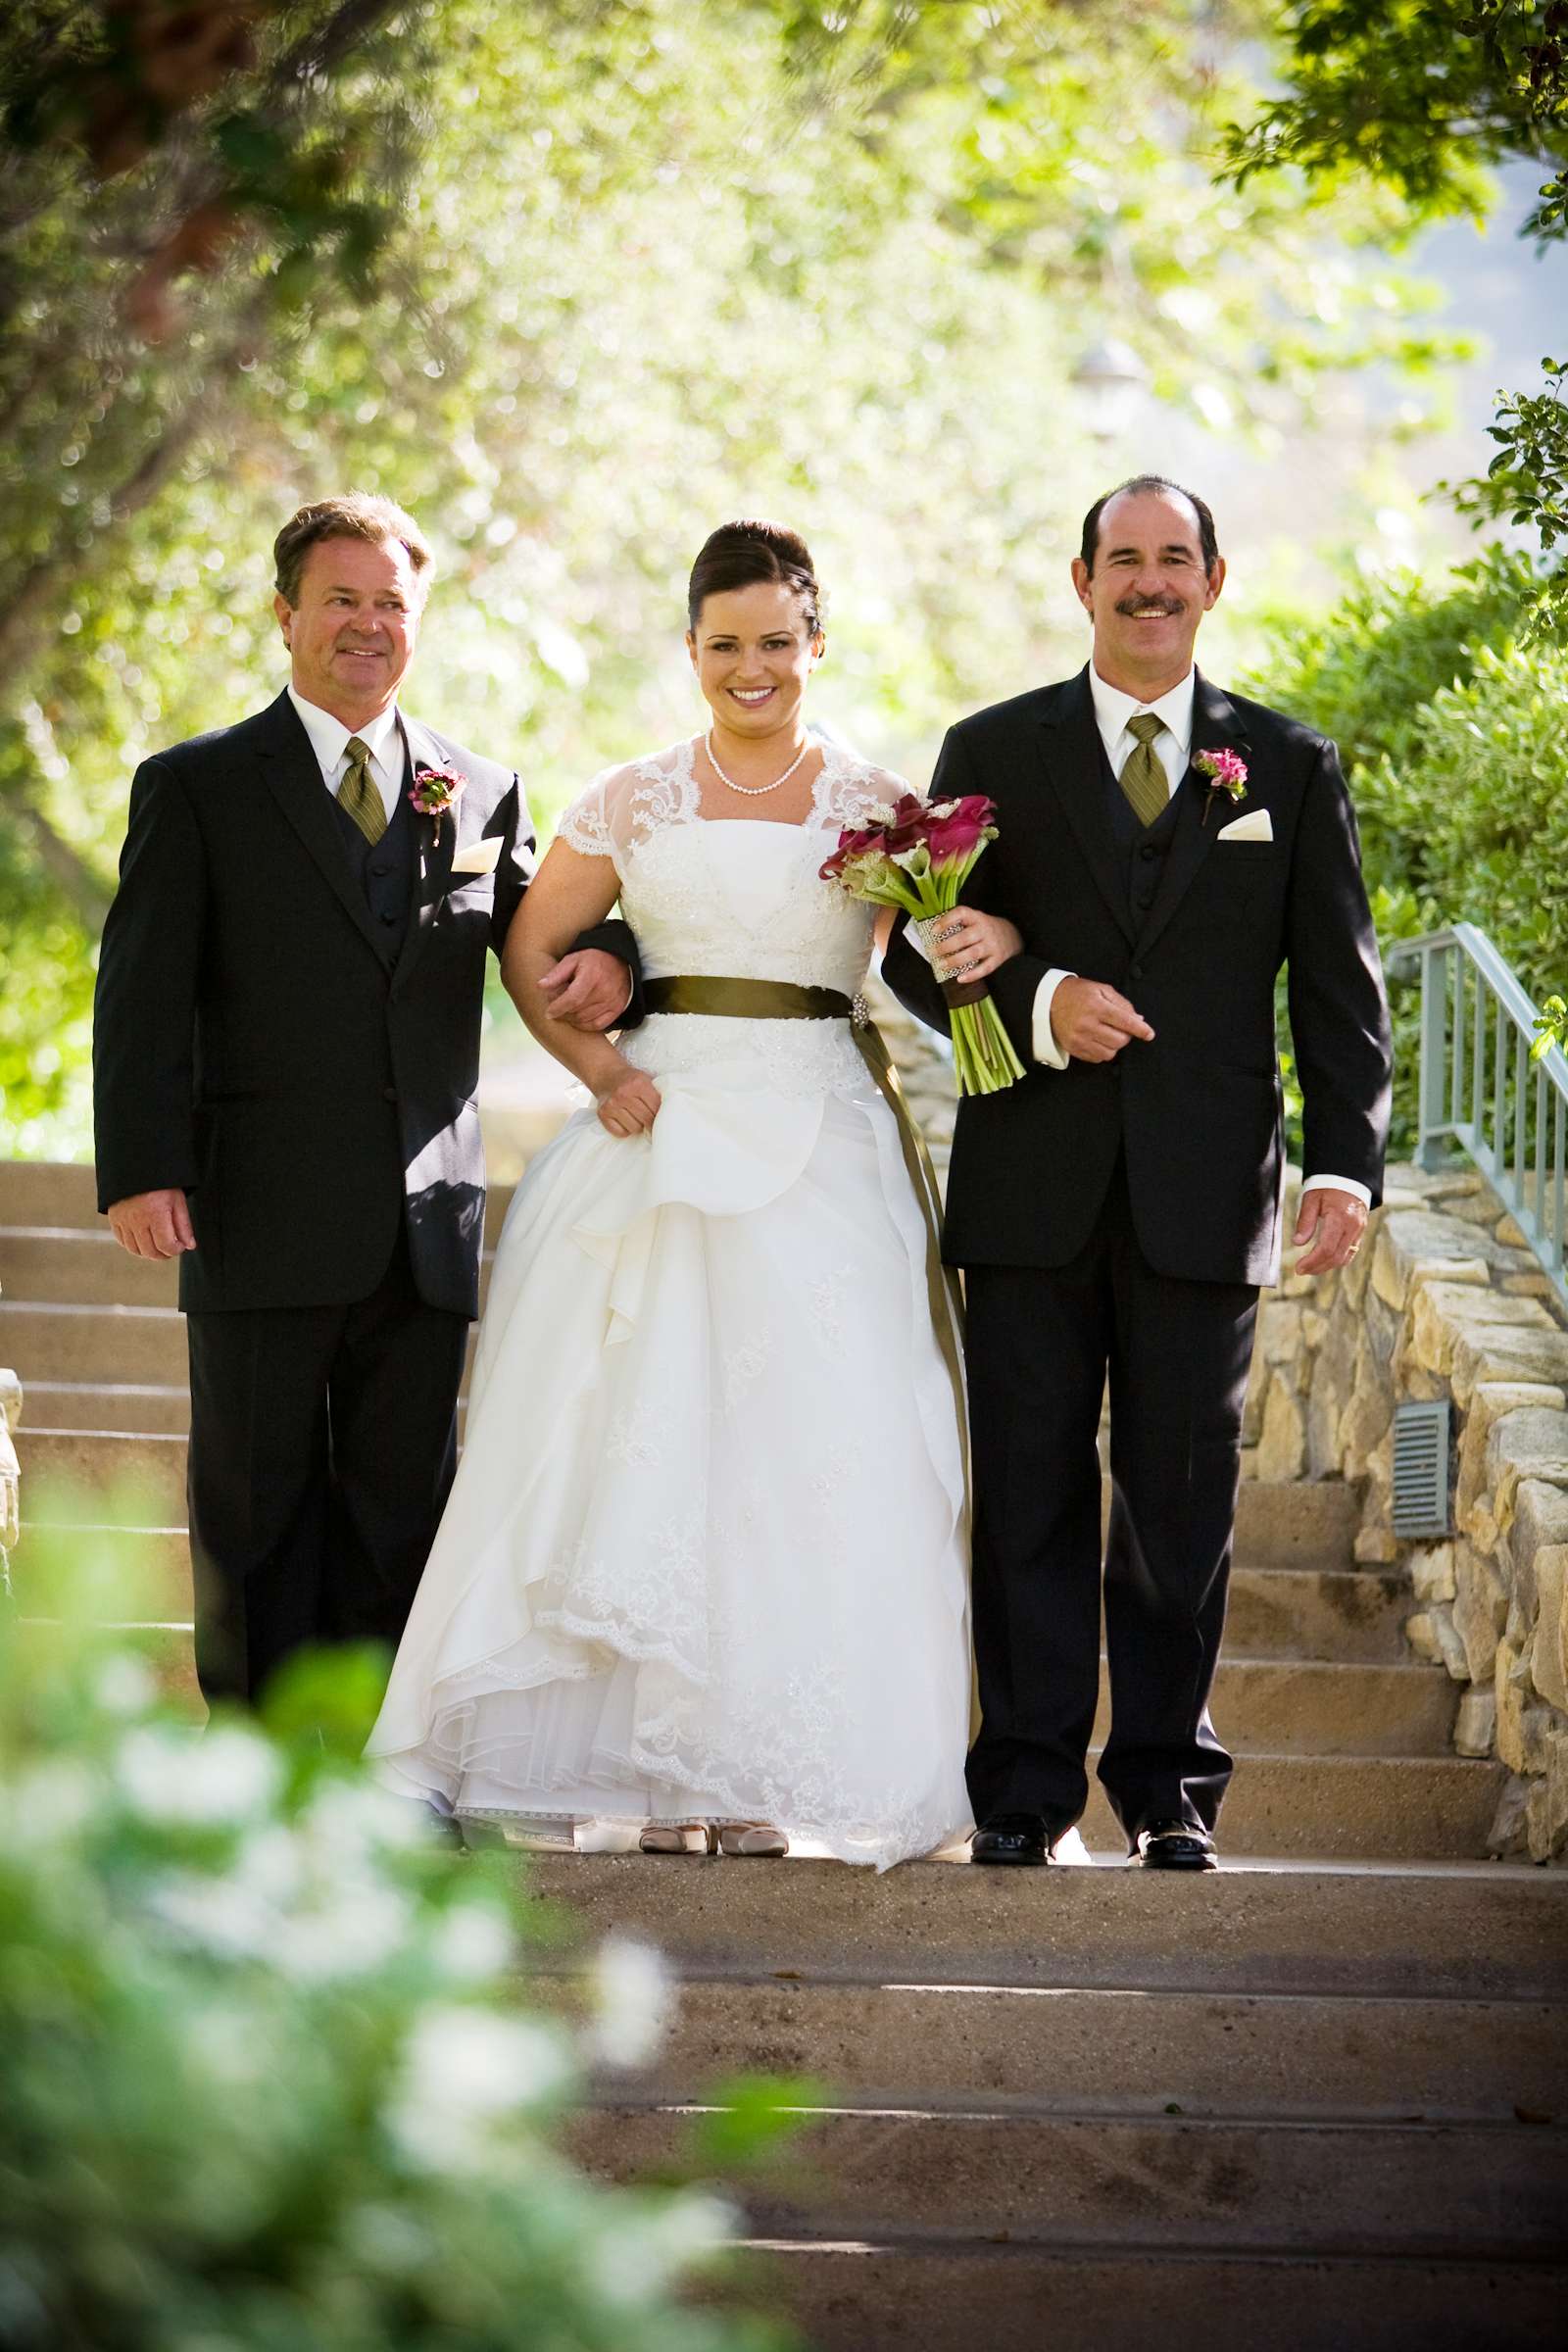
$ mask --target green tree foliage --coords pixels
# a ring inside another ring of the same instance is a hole
[[[732,2217],[710,2194],[691,2187],[608,2190],[589,2181],[562,2151],[563,2129],[593,2069],[632,2063],[656,2034],[662,1983],[653,1955],[612,1943],[585,1970],[570,2027],[561,1998],[532,1974],[507,1877],[430,1848],[412,1804],[373,1788],[338,1749],[358,1746],[378,1678],[344,1652],[301,1668],[312,1687],[278,1702],[313,1729],[294,1738],[222,1717],[204,1733],[159,1704],[146,1666],[104,1642],[39,1627],[0,1648],[0,2336],[12,2352],[785,2352],[782,2330],[691,2308],[682,2289],[701,2278],[711,2291]],[[105,1561],[87,1582],[35,1535],[26,1556],[59,1609],[123,1614],[122,1561]],[[777,2097],[761,2084],[739,2087],[720,2160],[746,2158],[777,2132]],[[314,1737],[325,1701],[330,1739]]]
[[[1538,999],[1559,979],[1568,919],[1568,803],[1563,795],[1562,711],[1568,705],[1568,659],[1561,648],[1523,639],[1537,580],[1529,560],[1495,549],[1444,582],[1426,583],[1406,575],[1357,587],[1326,618],[1279,621],[1255,683],[1258,692],[1331,735],[1341,747],[1360,825],[1366,873],[1380,934],[1386,942],[1467,919],[1487,930]],[[1406,1150],[1414,1133],[1418,986],[1409,978],[1392,984],[1397,1049],[1394,1150]]]
[[[413,700],[524,767],[546,812],[597,765],[686,722],[679,586],[701,534],[735,511],[785,512],[808,528],[835,595],[824,707],[884,756],[922,760],[941,721],[1081,645],[1062,584],[1077,517],[1112,463],[1076,418],[1070,371],[1089,341],[1112,331],[1136,345],[1162,398],[1280,437],[1305,428],[1326,383],[1378,359],[1424,368],[1442,356],[1383,256],[1396,205],[1365,194],[1308,217],[1283,180],[1216,189],[1209,169],[1219,125],[1247,97],[1231,59],[1263,18],[1250,1],[1158,0],[1112,14],[1019,0],[948,8],[651,0],[452,0],[380,14],[337,69],[293,85],[285,158],[341,157],[333,204],[383,208],[342,269],[347,233],[257,203],[211,265],[168,279],[179,331],[150,343],[125,308],[176,207],[165,192],[186,149],[210,161],[221,120],[256,111],[281,57],[339,19],[321,0],[312,9],[252,13],[256,59],[187,108],[142,160],[99,185],[65,136],[25,156],[2,245],[24,329],[0,370],[17,428],[0,446],[0,663],[8,677],[0,795],[20,843],[0,881],[0,948],[30,980],[0,1030],[9,1148],[57,1149],[80,1138],[82,969],[109,887],[130,767],[146,751],[250,709],[278,683],[265,550],[293,503],[345,483],[386,489],[413,506],[436,538],[442,572]]]
[[[1280,24],[1285,88],[1229,130],[1224,169],[1240,188],[1255,174],[1292,166],[1324,195],[1367,179],[1398,191],[1415,220],[1456,212],[1484,219],[1494,193],[1488,167],[1511,159],[1529,160],[1550,173],[1520,232],[1541,244],[1568,238],[1568,0],[1298,0]],[[1486,476],[1457,486],[1461,511],[1534,527],[1548,552],[1568,538],[1568,365],[1546,357],[1541,390],[1499,392],[1493,435],[1500,448]],[[1546,639],[1568,624],[1568,562],[1538,581],[1524,620],[1527,635]]]

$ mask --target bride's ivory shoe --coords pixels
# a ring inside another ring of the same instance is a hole
[[[695,1823],[682,1825],[649,1825],[641,1832],[638,1842],[640,1852],[648,1855],[713,1854],[717,1849],[717,1833],[709,1825]]]
[[[731,1823],[720,1825],[717,1831],[718,1851],[725,1856],[739,1858],[784,1858],[789,1852],[789,1841],[786,1833],[769,1824]]]

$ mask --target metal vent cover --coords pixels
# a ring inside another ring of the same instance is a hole
[[[1450,1407],[1448,1400],[1401,1402],[1395,1407],[1392,1514],[1394,1533],[1402,1538],[1445,1536],[1449,1532],[1448,1489]]]

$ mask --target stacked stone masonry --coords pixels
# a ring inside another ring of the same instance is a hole
[[[1344,1477],[1363,1494],[1356,1554],[1363,1563],[1407,1567],[1416,1603],[1404,1630],[1412,1646],[1463,1686],[1454,1743],[1465,1756],[1498,1756],[1510,1773],[1489,1841],[1495,1853],[1561,1861],[1568,1846],[1568,1337],[1552,1288],[1481,1175],[1461,1167],[1431,1173],[1402,1164],[1390,1169],[1385,1200],[1351,1267],[1328,1278],[1289,1277],[1263,1299],[1245,1433],[1247,1473],[1266,1481]],[[1452,1536],[1411,1546],[1392,1527],[1393,1416],[1396,1400],[1451,1398],[1454,1434]]]

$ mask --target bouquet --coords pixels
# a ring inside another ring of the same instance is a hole
[[[837,851],[823,863],[819,874],[861,901],[901,907],[918,922],[952,911],[984,848],[997,837],[994,803],[981,795],[930,803],[907,793],[895,806],[876,805],[866,825],[843,829]],[[957,1090],[960,1095],[984,1095],[1004,1090],[1025,1074],[985,984],[947,979],[940,985],[949,1007]]]

